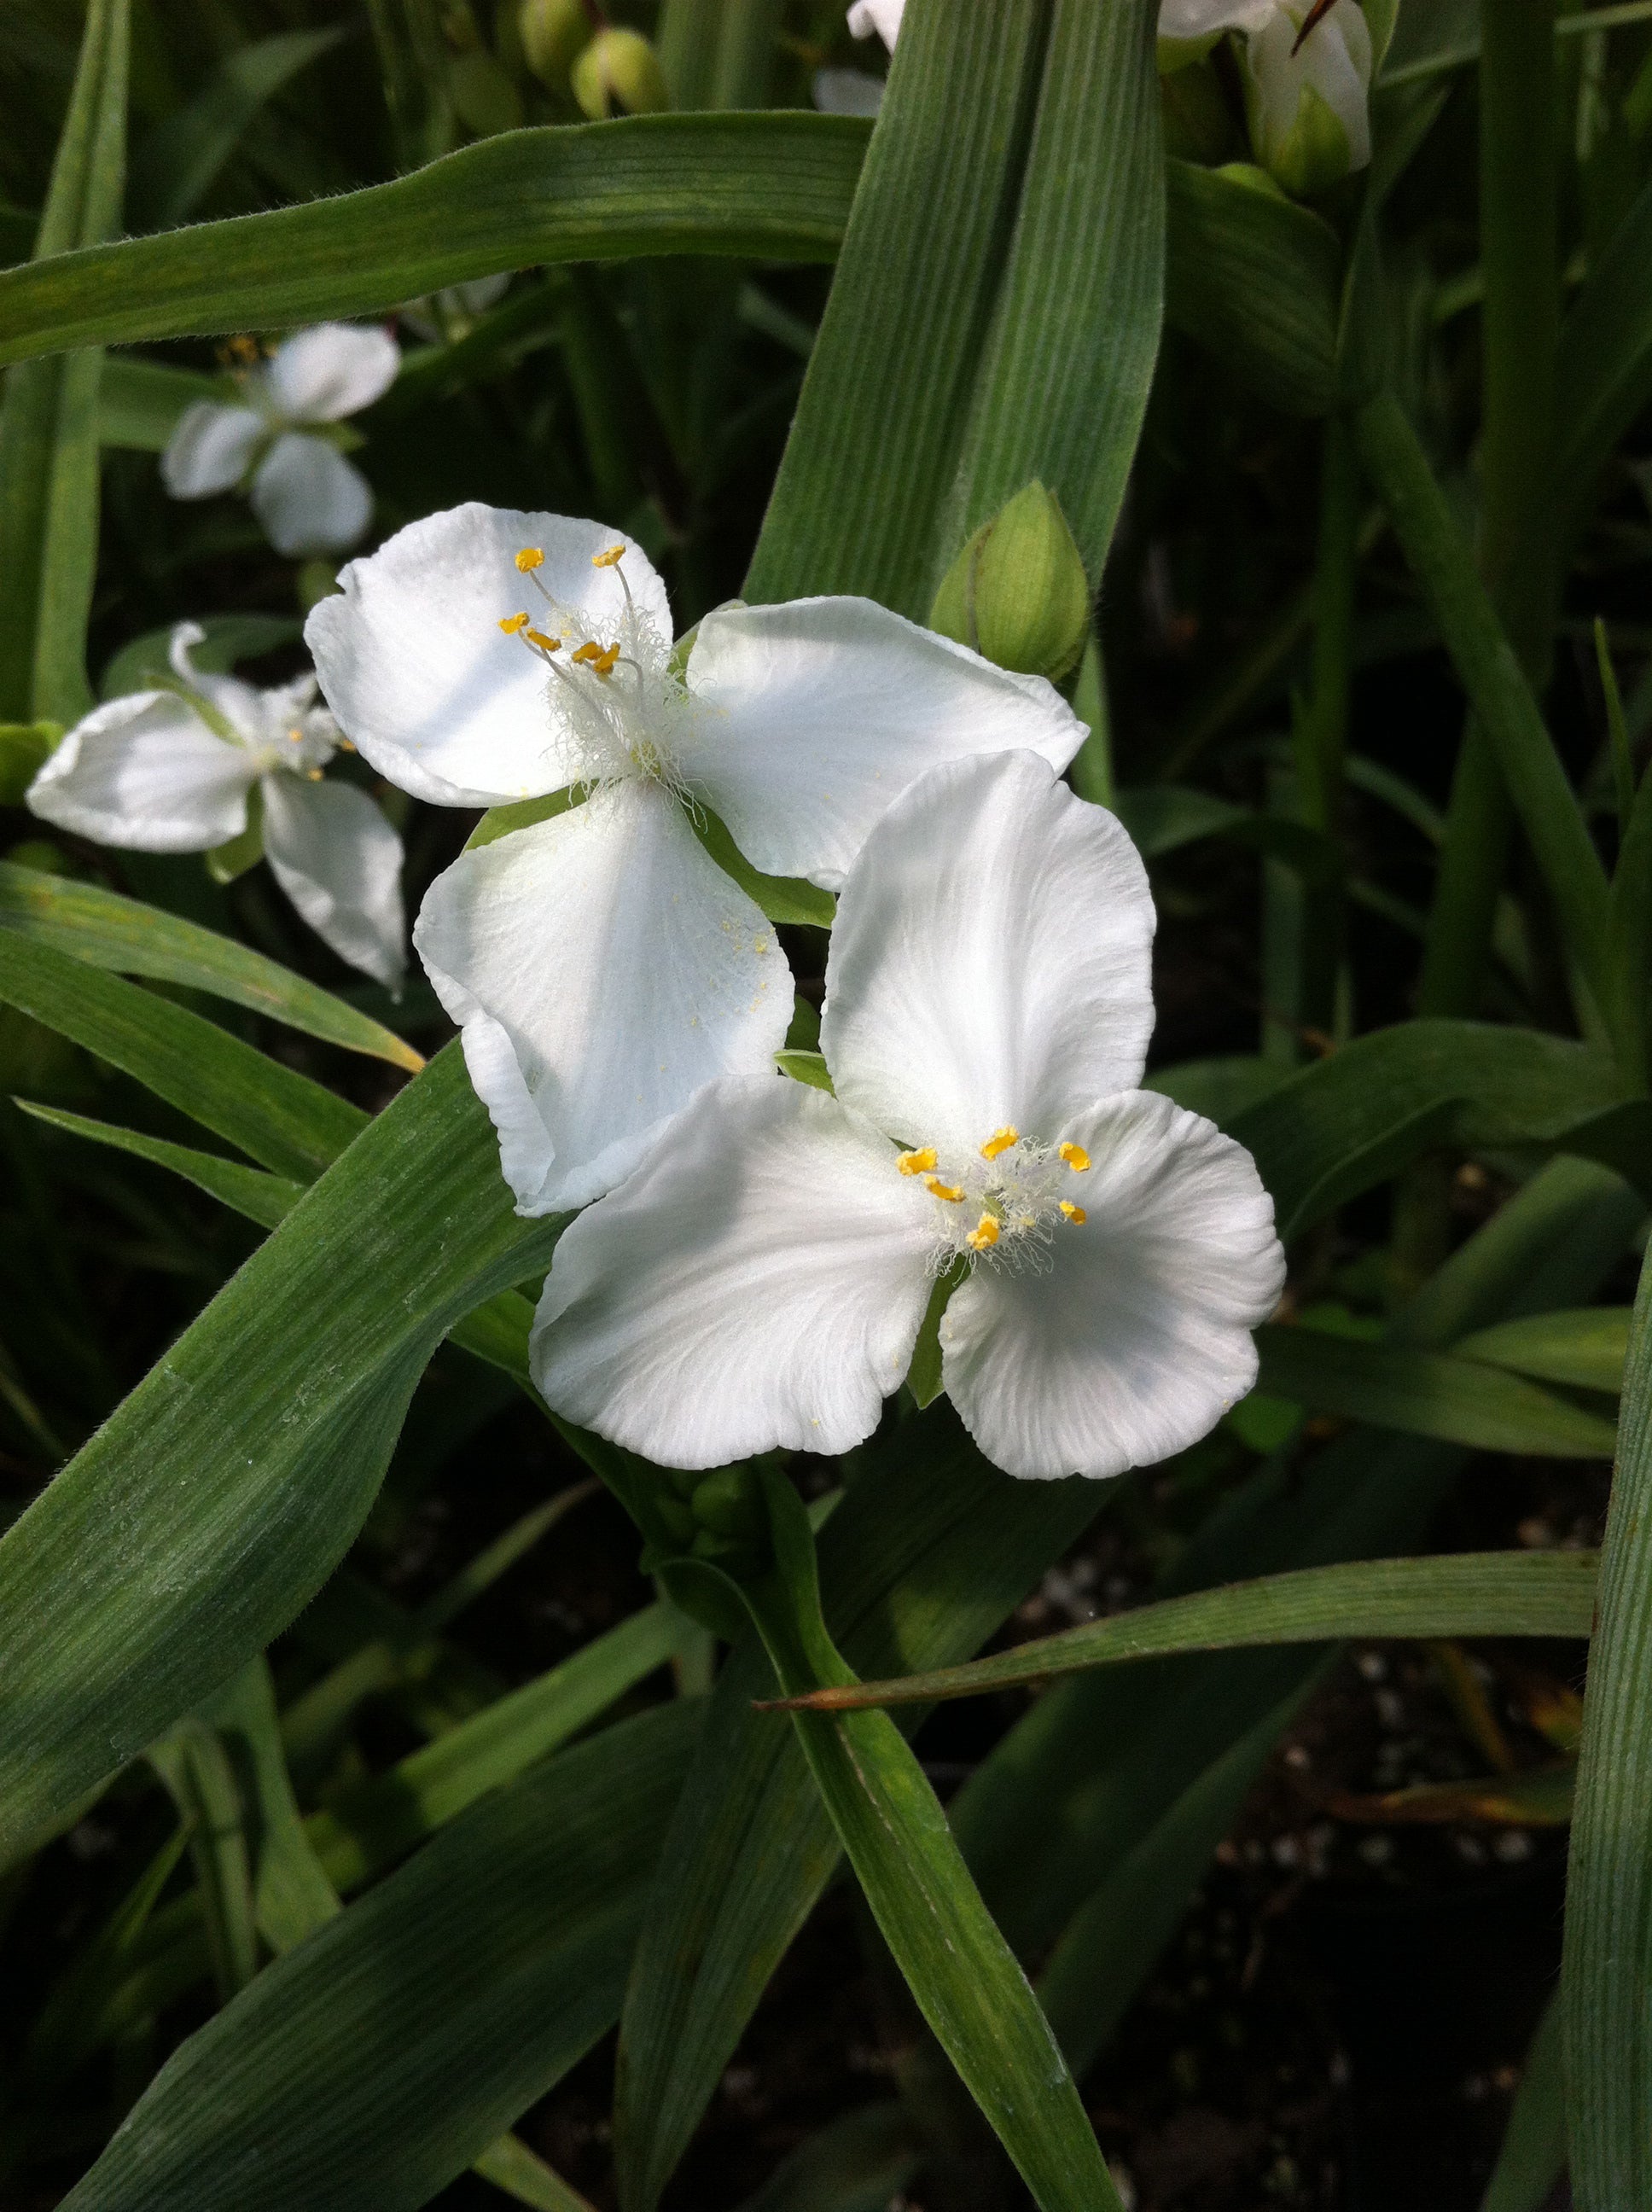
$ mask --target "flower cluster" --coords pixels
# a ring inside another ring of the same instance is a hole
[[[344,571],[306,629],[325,696],[362,754],[388,780],[434,804],[507,808],[429,890],[414,936],[499,1134],[502,1170],[525,1214],[587,1207],[563,1233],[533,1330],[533,1374],[552,1407],[664,1464],[701,1469],[777,1447],[839,1452],[870,1434],[937,1301],[944,1384],[986,1455],[1017,1475],[1114,1474],[1193,1442],[1254,1380],[1251,1330],[1276,1304],[1284,1271],[1269,1200],[1246,1153],[1208,1123],[1139,1088],[1150,1029],[1152,906],[1141,863],[1118,821],[1059,781],[1084,732],[1057,691],[858,598],[721,607],[676,641],[662,583],[638,545],[589,522],[470,505],[412,525]],[[776,1071],[794,1000],[788,964],[759,902],[722,861],[837,892],[820,1036],[829,1092]]]
[[[933,1328],[944,1386],[985,1455],[1014,1476],[1112,1475],[1193,1443],[1254,1381],[1252,1329],[1275,1305],[1284,1274],[1271,1204],[1248,1154],[1209,1123],[1139,1087],[1151,1028],[1153,908],[1141,861],[1117,819],[1061,782],[1085,730],[1055,688],[854,596],[719,607],[677,640],[662,581],[636,543],[594,522],[471,504],[414,523],[346,568],[305,628],[316,674],[265,691],[197,665],[197,627],[173,633],[172,685],[109,702],[70,730],[28,793],[37,815],[93,839],[153,851],[212,850],[257,837],[298,911],[343,957],[389,984],[401,979],[400,842],[366,793],[323,774],[340,744],[417,799],[490,813],[423,900],[413,939],[497,1132],[502,1172],[525,1216],[586,1208],[563,1232],[532,1332],[532,1373],[554,1408],[662,1464],[701,1470],[776,1448],[841,1452],[868,1436]],[[818,1058],[799,1082],[777,1062],[795,1013],[793,975],[763,902],[832,916]],[[241,430],[196,424],[197,452]]]

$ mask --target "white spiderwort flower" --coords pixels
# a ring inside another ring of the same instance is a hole
[[[496,805],[568,789],[584,803],[467,852],[430,887],[414,939],[434,988],[463,1032],[467,1066],[500,1134],[502,1170],[524,1214],[582,1205],[629,1172],[660,1127],[708,1081],[769,1065],[793,1013],[793,982],[771,924],[695,834],[710,809],[756,869],[835,889],[884,807],[935,762],[1017,744],[1065,767],[1084,730],[1048,683],[1005,671],[865,599],[844,597],[717,609],[700,623],[679,680],[665,587],[639,547],[594,522],[471,505],[413,524],[340,574],[341,591],[313,608],[306,629],[326,698],[362,754],[393,783],[439,805]]]
[[[398,988],[405,965],[400,839],[370,798],[352,786],[324,780],[324,770],[341,740],[331,713],[316,705],[313,674],[267,690],[195,668],[190,655],[205,633],[186,622],[173,631],[169,657],[181,689],[138,692],[100,705],[70,731],[33,781],[26,802],[39,817],[101,844],[157,853],[203,852],[227,843],[245,831],[252,788],[261,793],[263,848],[280,885],[304,920],[343,960],[385,984]]]
[[[1270,1201],[1243,1148],[1139,1082],[1151,1024],[1151,902],[1140,860],[1114,817],[1073,797],[1043,761],[1023,750],[937,767],[887,810],[848,874],[831,944],[821,1038],[836,1096],[777,1078],[728,1079],[696,1098],[628,1181],[570,1224],[560,1241],[536,1321],[531,1354],[535,1381],[552,1407],[660,1463],[700,1468],[777,1447],[837,1453],[865,1437],[906,1371],[936,1275],[963,1264],[940,1327],[944,1385],[984,1455],[1017,1477],[1110,1476],[1194,1443],[1255,1380],[1251,1329],[1273,1310],[1285,1275]]]
[[[1226,30],[1243,35],[1244,91],[1254,157],[1286,190],[1301,196],[1321,191],[1370,161],[1369,96],[1373,65],[1372,40],[1360,0],[1337,0],[1303,38],[1312,0],[1162,0],[1158,22],[1162,67],[1202,52]]]
[[[397,343],[386,330],[329,323],[306,329],[282,340],[270,357],[241,374],[242,403],[196,402],[180,417],[161,461],[167,493],[180,501],[203,498],[246,481],[254,513],[276,550],[288,557],[344,551],[361,538],[372,517],[373,493],[359,470],[313,427],[337,422],[373,404],[395,380],[401,359]]]

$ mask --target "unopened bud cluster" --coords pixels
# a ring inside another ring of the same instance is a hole
[[[635,30],[614,27],[596,28],[586,0],[522,0],[518,21],[524,58],[533,74],[551,90],[571,94],[581,111],[594,121],[621,114],[658,112],[670,106],[669,96],[655,51],[647,39]]]

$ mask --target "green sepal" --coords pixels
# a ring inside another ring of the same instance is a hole
[[[780,1073],[793,1079],[820,1090],[829,1095],[835,1095],[833,1081],[823,1055],[817,1052],[784,1048],[774,1055],[775,1063]]]
[[[983,654],[1000,667],[1060,681],[1078,662],[1089,632],[1090,593],[1083,559],[1057,498],[1035,477],[970,537],[944,577],[931,607],[928,627]]]
[[[941,1321],[951,1296],[969,1273],[966,1261],[956,1258],[933,1283],[926,1313],[919,1330],[907,1377],[907,1386],[920,1410],[926,1408],[943,1392],[942,1357],[939,1334]]]
[[[38,720],[27,723],[0,723],[0,805],[21,805],[30,785],[64,735],[64,725],[52,720]]]
[[[255,783],[249,790],[246,824],[237,836],[203,854],[207,871],[214,882],[225,886],[254,866],[264,856],[264,803],[261,786]]]
[[[483,815],[465,842],[465,851],[475,850],[519,830],[527,829],[569,810],[575,802],[574,789],[570,786],[541,796],[492,807]]]
[[[744,890],[771,921],[831,927],[837,906],[833,895],[805,880],[770,877],[755,870],[739,852],[729,830],[718,817],[701,805],[694,806],[689,817],[702,846],[720,867]]]

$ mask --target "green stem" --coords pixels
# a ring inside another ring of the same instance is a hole
[[[1483,403],[1479,564],[1516,655],[1540,697],[1548,675],[1554,607],[1552,562],[1543,550],[1550,534],[1534,527],[1553,449],[1559,303],[1558,206],[1558,175],[1552,0],[1508,0],[1485,11],[1479,64]],[[1418,1000],[1420,1014],[1469,1016],[1477,1012],[1488,965],[1493,917],[1507,866],[1513,816],[1489,741],[1471,720],[1460,753]]]
[[[1361,409],[1355,424],[1360,459],[1386,506],[1407,560],[1433,615],[1534,851],[1574,955],[1598,1004],[1610,1004],[1606,973],[1606,878],[1531,690],[1408,420],[1392,392],[1384,392]]]
[[[1326,423],[1322,455],[1319,538],[1315,572],[1311,696],[1307,709],[1296,719],[1297,800],[1303,818],[1334,848],[1340,844],[1351,684],[1359,483],[1357,460],[1345,419],[1335,414]],[[1339,876],[1315,885],[1307,895],[1303,916],[1299,1016],[1303,1024],[1330,1035],[1335,1028],[1337,982],[1342,952],[1344,894]]]

